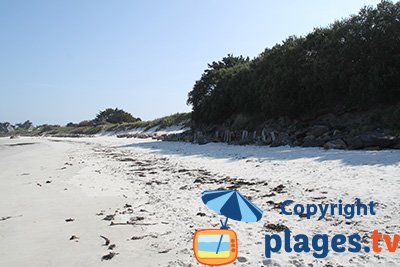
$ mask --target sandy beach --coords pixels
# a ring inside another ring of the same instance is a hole
[[[16,139],[0,138],[0,266],[198,266],[192,252],[192,237],[195,229],[217,227],[222,217],[209,210],[201,201],[201,191],[221,189],[237,188],[264,211],[264,217],[258,223],[243,223],[232,221],[228,224],[239,236],[239,258],[233,265],[242,266],[329,266],[400,266],[398,253],[331,253],[324,259],[315,259],[311,254],[277,253],[270,260],[264,257],[264,234],[269,233],[279,233],[283,227],[288,227],[294,232],[312,235],[317,232],[368,235],[375,229],[391,234],[400,232],[399,222],[400,150],[362,151],[324,150],[320,148],[307,148],[240,146],[213,143],[205,145],[176,142],[163,142],[150,139],[125,139],[112,136],[100,137],[90,138],[35,138],[23,137]],[[339,216],[332,216],[321,220],[281,215],[278,203],[290,198],[298,203],[335,203],[338,199],[351,203],[356,197],[365,202],[372,200],[377,203],[377,215],[357,217],[349,221]]]

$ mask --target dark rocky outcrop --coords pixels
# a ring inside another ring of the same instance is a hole
[[[244,145],[250,144],[263,145],[268,145],[274,147],[289,145],[290,146],[313,147],[322,147],[326,149],[400,149],[400,129],[394,128],[381,128],[370,122],[372,114],[357,114],[347,113],[340,116],[335,116],[331,114],[326,115],[319,118],[307,121],[300,121],[285,119],[267,122],[251,130],[242,130],[232,129],[226,126],[217,126],[206,128],[199,128],[179,134],[158,136],[157,139],[167,141],[188,141],[199,144],[206,144],[212,142],[224,142],[229,144]]]
[[[357,136],[345,138],[345,140],[349,149],[360,149],[367,148],[372,149],[395,148],[400,148],[400,137],[397,137],[380,133],[364,133],[362,134]]]
[[[326,149],[345,149],[347,148],[347,144],[341,139],[335,139],[330,141],[329,141],[324,144],[323,147]]]
[[[271,144],[271,147],[283,146],[287,145],[291,145],[292,143],[292,138],[290,138],[288,133],[284,132],[281,132],[276,135],[275,134],[274,132],[271,132],[271,135],[273,140]]]

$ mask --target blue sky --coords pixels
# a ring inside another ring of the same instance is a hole
[[[356,13],[363,5],[375,5],[380,1],[354,0],[313,0],[301,1],[287,0],[221,1],[213,0],[191,1],[184,0],[154,1],[58,0],[38,1],[30,0],[1,0],[0,8],[0,121],[21,122],[30,119],[35,125],[44,123],[61,124],[93,118],[99,110],[109,107],[121,108],[143,119],[152,119],[177,112],[189,111],[190,107],[186,105],[187,94],[209,63],[230,54],[255,57],[266,48],[280,42],[290,35],[304,35],[319,26],[326,26],[335,20]]]

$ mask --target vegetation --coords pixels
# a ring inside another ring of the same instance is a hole
[[[159,118],[154,120],[141,122],[136,123],[135,125],[141,127],[145,128],[147,130],[151,128],[158,127],[158,129],[162,129],[173,126],[174,125],[182,124],[184,126],[189,126],[190,117],[190,113],[176,113],[171,115]]]
[[[147,121],[143,121],[139,118],[135,118],[129,113],[117,108],[114,109],[108,108],[97,114],[95,119],[91,120],[84,120],[78,123],[70,122],[66,124],[66,126],[44,124],[34,127],[30,121],[13,125],[7,122],[3,123],[0,123],[0,136],[19,135],[28,135],[32,136],[39,135],[68,136],[91,135],[102,132],[115,131],[122,131],[140,128],[145,131],[146,131],[152,128],[159,130],[172,126],[177,125],[184,127],[189,127],[191,115],[190,113],[178,113],[153,120]]]
[[[130,113],[124,111],[124,110],[116,108],[114,109],[110,108],[104,109],[106,110],[101,111],[97,114],[95,119],[93,120],[94,124],[116,123],[130,123],[138,121],[142,121],[140,120],[142,119],[133,117]]]
[[[185,127],[189,127],[191,115],[190,113],[175,113],[175,114],[167,116],[153,120],[147,121],[139,121],[132,123],[127,123],[119,125],[112,125],[106,130],[109,131],[122,130],[126,129],[143,128],[144,130],[148,130],[152,128],[156,128],[159,130],[175,125],[181,125]]]
[[[33,135],[31,136],[40,135],[66,136],[85,135],[93,135],[101,132],[114,131],[121,131],[140,128],[146,131],[152,128],[159,130],[176,125],[180,125],[183,127],[189,127],[191,114],[189,113],[177,113],[172,115],[148,121],[141,121],[140,119],[130,123],[125,122],[121,123],[111,123],[106,120],[103,122],[98,121],[99,114],[95,120],[85,120],[79,123],[70,122],[66,126],[54,125],[50,125],[46,124],[35,127],[24,128],[20,127],[15,128],[12,132],[7,131],[7,126],[12,125],[8,123],[0,123],[0,136],[17,135]],[[29,127],[31,124],[29,121]]]
[[[270,119],[285,117],[293,119],[308,119],[325,114],[367,110],[382,106],[387,107],[400,102],[400,2],[383,1],[375,7],[363,7],[358,14],[334,23],[325,28],[317,28],[307,36],[301,37],[292,36],[251,60],[247,58],[230,55],[217,62],[210,63],[189,94],[187,103],[193,106],[192,118],[195,125],[219,124],[229,121],[234,122],[238,116],[260,122]]]
[[[148,130],[156,127],[158,130],[175,125],[181,124],[183,126],[188,126],[191,115],[188,113],[178,113],[153,120],[147,121],[143,121],[135,118],[134,122],[113,123],[115,117],[115,112],[111,117],[112,119],[108,121],[104,118],[108,118],[106,114],[110,114],[109,109],[106,109],[107,112],[99,112],[95,119],[91,121],[86,120],[77,124],[69,123],[65,126],[50,126],[40,127],[32,134],[44,134],[44,133],[52,135],[90,135],[102,132],[119,131],[141,128],[144,130]],[[118,111],[116,114],[123,114],[125,114]],[[123,115],[122,118],[126,117]]]

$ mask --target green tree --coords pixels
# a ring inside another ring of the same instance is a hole
[[[139,121],[141,120],[138,118],[133,117],[130,113],[124,111],[124,110],[116,108],[115,109],[109,108],[99,112],[94,120],[95,124],[103,124],[107,122],[110,123],[123,123],[125,122],[127,123]]]
[[[381,1],[376,7],[363,7],[358,14],[333,23],[327,27],[314,29],[311,33],[303,37],[291,36],[281,43],[265,51],[252,60],[239,56],[228,55],[220,61],[211,63],[189,93],[187,102],[193,106],[192,118],[195,124],[220,124],[237,115],[248,115],[266,120],[282,117],[289,117],[299,119],[313,117],[331,112],[344,112],[354,110],[365,110],[383,105],[390,105],[400,102],[400,2]]]

